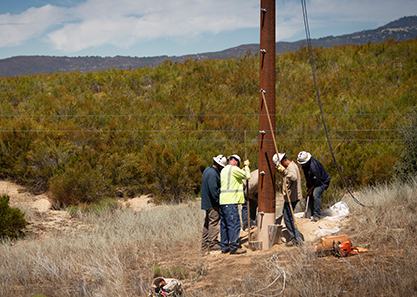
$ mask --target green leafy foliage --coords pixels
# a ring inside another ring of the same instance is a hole
[[[8,203],[9,201],[9,196],[3,193],[0,197],[0,239],[13,239],[23,235],[24,229],[28,224],[24,217],[24,213],[23,213],[17,208],[11,208]]]
[[[79,159],[71,166],[67,166],[62,174],[54,176],[50,181],[49,194],[50,198],[57,202],[56,204],[66,206],[76,205],[80,203],[97,203],[103,199],[112,195],[113,189],[111,185],[111,180],[102,174],[103,169],[98,159],[98,155],[93,152],[79,156]]]
[[[401,154],[401,162],[396,163],[396,176],[403,180],[413,177],[417,175],[417,108],[414,108],[407,118],[405,122],[402,127],[402,134],[404,139],[404,143],[405,147]]]
[[[107,198],[154,193],[157,202],[178,201],[193,197],[200,192],[201,171],[210,164],[213,156],[237,154],[244,157],[244,131],[247,131],[247,151],[253,169],[257,168],[259,140],[259,56],[249,52],[237,59],[215,60],[187,60],[182,63],[167,61],[154,68],[147,67],[130,70],[109,69],[105,71],[85,73],[78,72],[45,74],[5,78],[0,78],[0,177],[12,179],[30,188],[32,192],[49,191],[50,195],[67,206],[82,203],[95,203]],[[379,44],[347,45],[330,48],[313,48],[313,52],[324,115],[335,157],[349,186],[356,187],[389,181],[394,173],[406,175],[414,171],[398,164],[416,164],[413,159],[406,161],[405,156],[413,156],[415,140],[415,122],[408,124],[407,116],[417,104],[417,40],[402,42],[388,40]],[[313,82],[308,51],[305,46],[296,52],[286,52],[276,57],[276,137],[279,151],[285,152],[293,161],[301,150],[308,151],[323,164],[333,178],[328,200],[336,199],[343,184],[330,153]]]
[[[42,141],[38,140],[31,143],[29,151],[24,156],[22,162],[18,162],[19,170],[19,174],[29,187],[31,191],[38,194],[44,192],[48,189],[48,182],[53,176],[61,174],[65,170],[65,166],[70,158],[76,152],[77,147],[70,143],[58,143],[50,140]]]
[[[179,202],[191,197],[192,195],[200,190],[202,162],[194,152],[184,153],[186,152],[178,149],[174,150],[167,147],[152,145],[145,152],[143,165],[143,170],[148,179],[147,183],[151,192],[155,194],[155,203],[164,201],[173,202]]]

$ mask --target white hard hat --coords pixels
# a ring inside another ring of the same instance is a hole
[[[219,166],[224,167],[227,165],[227,160],[225,156],[223,155],[219,155],[215,157],[213,157],[213,159]]]
[[[273,159],[273,163],[277,166],[278,166],[278,162],[281,162],[283,158],[285,155],[285,153],[281,154],[283,153],[278,153],[278,157],[277,154],[274,154]]]
[[[302,165],[307,163],[311,158],[311,154],[310,153],[305,151],[301,151],[298,155],[297,162]]]
[[[229,160],[233,158],[237,160],[238,162],[238,167],[240,167],[241,161],[240,157],[236,154],[229,156]]]

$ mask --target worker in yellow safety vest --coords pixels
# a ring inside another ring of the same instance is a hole
[[[242,180],[246,180],[250,178],[249,160],[244,161],[244,169],[240,169],[241,160],[239,156],[235,154],[228,157],[229,164],[222,169],[220,176],[221,184],[219,201],[220,207],[220,232],[221,238],[220,245],[222,253],[239,254],[246,253],[246,250],[239,248],[238,238],[239,238],[241,228],[238,207],[239,204],[243,204],[245,200]]]

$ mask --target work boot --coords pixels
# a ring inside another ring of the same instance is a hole
[[[287,241],[285,245],[287,247],[292,247],[297,245],[296,241],[294,239],[290,239],[292,240]]]
[[[247,252],[246,250],[239,248],[238,249],[234,251],[230,251],[230,254],[243,254]]]
[[[216,251],[221,250],[220,246],[219,245],[215,245],[211,247],[210,246],[209,251]]]
[[[225,250],[222,250],[221,253],[224,254],[228,253],[229,251],[229,249]]]

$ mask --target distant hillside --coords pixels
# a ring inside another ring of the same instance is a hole
[[[231,57],[235,58],[243,54],[249,50],[256,53],[259,49],[259,44],[246,44],[231,48],[222,51],[180,56],[132,57],[124,57],[120,56],[112,57],[72,57],[38,56],[19,56],[0,60],[0,76],[6,76],[6,77],[30,74],[77,71],[86,72],[104,70],[113,67],[120,69],[133,69],[146,66],[155,67],[167,59],[174,61],[182,61],[188,58],[205,59],[223,59]],[[395,41],[402,41],[417,38],[417,16],[404,17],[373,30],[367,30],[350,34],[338,36],[330,36],[317,39],[312,39],[312,44],[316,46],[331,47],[336,44],[339,45],[349,44],[378,43],[392,37]],[[301,40],[294,42],[277,42],[276,47],[277,55],[287,51],[297,51],[302,45],[306,45],[306,40]]]

